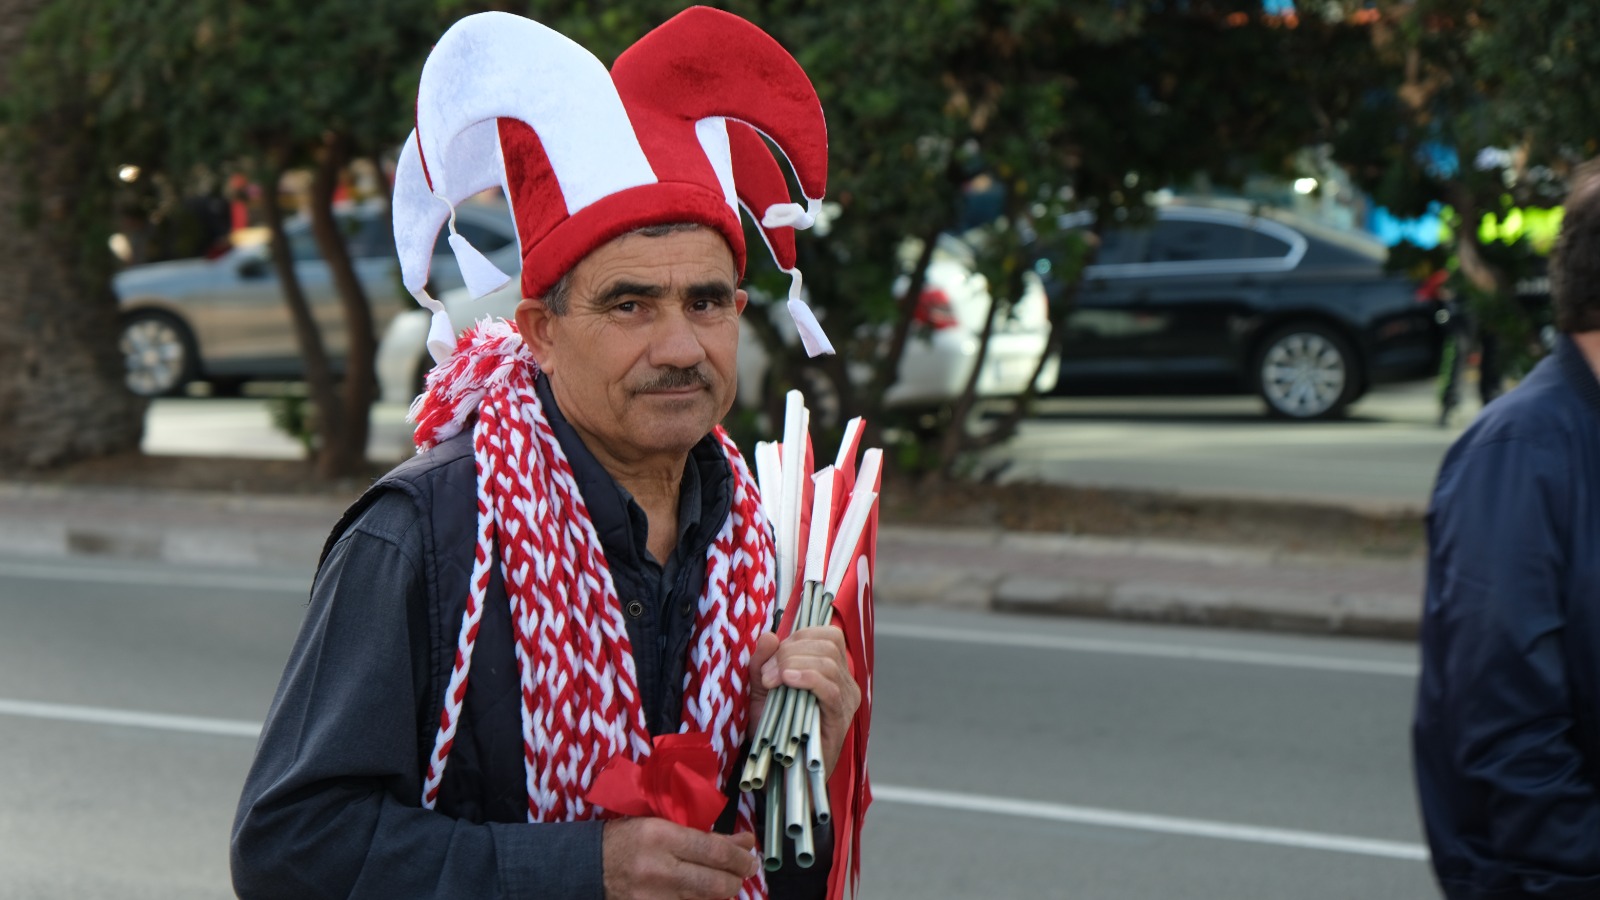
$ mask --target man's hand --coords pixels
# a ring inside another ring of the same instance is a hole
[[[760,864],[754,854],[755,836],[747,832],[731,836],[697,831],[659,818],[640,817],[609,820],[603,827],[603,875],[606,900],[726,900],[737,896],[743,880],[755,874]]]
[[[781,642],[771,633],[761,634],[752,655],[752,683],[751,728],[759,720],[770,691],[781,683],[811,691],[817,696],[820,713],[820,735],[825,773],[831,775],[842,749],[845,737],[861,699],[860,689],[850,671],[845,640],[842,631],[830,625],[797,630]]]

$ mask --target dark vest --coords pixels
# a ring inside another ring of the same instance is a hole
[[[477,498],[471,429],[399,465],[373,485],[345,514],[328,539],[328,549],[376,498],[388,490],[408,494],[424,521],[422,555],[426,595],[408,598],[413,674],[417,710],[418,758],[423,771],[431,754],[467,597],[475,546]],[[499,564],[492,566],[465,698],[436,807],[441,813],[474,822],[526,822],[527,807],[521,726],[520,677],[513,649],[513,629]],[[619,595],[626,606],[640,585],[636,553],[618,547],[619,535],[626,533],[604,503],[591,507]],[[656,698],[643,697],[647,722],[675,721],[682,702],[682,684],[666,678]],[[719,523],[727,514],[732,475],[723,461],[720,476],[702,489],[708,492],[708,511]],[[684,566],[679,590],[697,598],[704,585],[704,565]],[[630,639],[634,645],[659,638],[634,618],[627,618]],[[689,546],[695,558],[704,561],[715,527],[700,546]],[[598,464],[575,448],[569,454],[575,466]],[[695,453],[707,457],[708,447],[702,446]]]

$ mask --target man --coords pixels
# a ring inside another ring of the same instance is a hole
[[[488,118],[475,118],[476,88],[458,69],[442,82],[434,60],[464,51],[489,70],[573,52],[557,35],[516,16],[489,13],[462,21],[439,41],[419,88],[418,125],[396,178],[396,229],[404,267],[435,241],[414,219],[428,202],[483,180],[470,166],[501,158],[525,257],[516,333],[503,323],[480,323],[436,370],[416,411],[422,453],[382,479],[336,526],[318,572],[307,617],[267,720],[235,821],[232,864],[240,897],[637,898],[822,897],[837,859],[823,830],[814,869],[786,865],[763,882],[754,848],[755,805],[730,775],[769,691],[782,682],[817,694],[825,768],[832,772],[861,699],[842,636],[833,628],[799,629],[781,642],[767,631],[773,598],[771,541],[749,471],[717,424],[733,402],[744,243],[717,172],[745,171],[750,163],[686,165],[682,151],[651,159],[655,183],[622,182],[607,196],[553,204],[536,166],[550,164],[564,185],[607,178],[554,149],[558,129],[604,130],[490,97]],[[612,817],[588,794],[616,766],[646,764],[668,752],[666,739],[684,739],[712,761],[711,781],[729,795],[715,834],[656,816]],[[664,105],[634,91],[630,78],[656,83],[649,54],[700,53],[697,41],[748,51],[754,27],[721,13],[693,9],[651,33],[612,72],[643,144],[685,134],[664,124],[658,136],[640,124]],[[452,139],[494,139],[494,156],[462,154]],[[567,105],[598,119],[613,96]],[[443,104],[428,92],[442,85],[457,96]],[[537,83],[526,94],[548,103]],[[430,111],[459,117],[451,127]]]
[[[1414,758],[1420,802],[1438,882],[1451,900],[1498,898],[1590,898],[1600,896],[1600,495],[1600,172],[1592,164],[1576,174],[1551,264],[1552,288],[1560,336],[1555,350],[1518,387],[1487,408],[1451,449],[1441,467],[1428,519],[1430,553],[1422,635],[1422,668],[1414,725]]]

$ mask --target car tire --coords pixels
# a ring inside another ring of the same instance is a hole
[[[1359,363],[1348,341],[1332,329],[1319,323],[1305,322],[1282,327],[1267,335],[1254,358],[1253,373],[1258,394],[1265,403],[1268,414],[1276,418],[1311,420],[1338,418],[1361,392],[1362,382]]]
[[[198,376],[198,356],[192,332],[180,319],[168,313],[154,310],[139,310],[124,316],[119,334],[119,347],[124,358],[126,386],[136,395],[147,397],[182,395],[187,384]]]

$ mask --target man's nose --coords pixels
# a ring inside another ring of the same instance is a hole
[[[698,331],[682,310],[668,311],[658,319],[651,344],[651,364],[660,367],[690,368],[704,361],[706,356]]]

